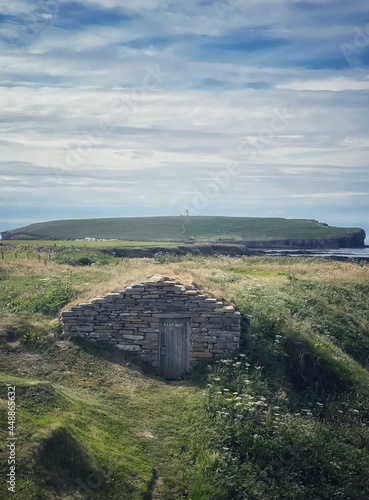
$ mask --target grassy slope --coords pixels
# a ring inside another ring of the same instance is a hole
[[[9,383],[17,386],[18,420],[17,424],[19,468],[17,499],[65,499],[92,498],[173,499],[188,498],[204,500],[234,498],[247,488],[251,498],[286,498],[295,487],[295,498],[316,498],[322,487],[320,498],[365,498],[364,486],[369,455],[369,438],[361,422],[366,422],[368,412],[369,324],[368,294],[369,268],[354,264],[306,259],[229,258],[215,259],[194,258],[189,261],[176,257],[164,265],[148,259],[112,262],[108,265],[83,268],[18,259],[0,262],[0,325],[2,343],[0,353],[1,421],[5,423],[5,386]],[[252,328],[244,349],[248,357],[247,376],[268,404],[281,405],[280,416],[249,413],[226,393],[222,396],[223,387],[232,387],[241,371],[238,365],[219,374],[205,394],[207,413],[206,422],[201,408],[205,398],[201,372],[180,385],[169,385],[133,364],[119,352],[101,351],[54,339],[53,334],[57,329],[56,314],[46,308],[49,302],[83,301],[106,292],[120,289],[125,282],[138,281],[148,275],[160,273],[194,280],[206,290],[228,299],[234,298],[243,312],[249,314]],[[231,420],[222,421],[216,412],[231,406],[242,412],[235,422],[244,422],[247,436],[262,435],[262,444],[243,441],[242,427],[235,429]],[[276,471],[283,466],[288,482],[286,491]],[[283,416],[283,435],[278,426],[270,433],[263,423],[277,425]],[[233,473],[228,464],[228,449],[237,463],[237,469]],[[303,478],[305,468],[312,477],[295,484],[295,477]],[[303,484],[319,477],[319,485]],[[272,475],[277,474],[272,483],[262,481]],[[345,448],[340,445],[340,435],[345,436]],[[278,440],[282,440],[284,453],[280,454]],[[242,455],[246,443],[249,456]],[[7,435],[4,431],[0,437],[3,443]],[[195,465],[193,459],[201,444]],[[289,463],[288,453],[295,458]],[[292,469],[301,462],[301,469]],[[6,473],[3,462],[2,476]]]
[[[41,238],[71,239],[90,237],[127,240],[160,241],[181,241],[193,236],[199,240],[229,239],[248,240],[291,239],[321,239],[346,236],[354,233],[358,229],[329,227],[316,221],[299,219],[265,218],[231,217],[209,217],[197,216],[185,219],[180,217],[148,217],[78,220],[55,221],[33,224],[24,228],[16,229],[10,232],[13,238],[22,239],[26,233]]]

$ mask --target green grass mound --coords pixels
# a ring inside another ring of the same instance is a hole
[[[105,219],[66,220],[45,222],[32,224],[26,227],[12,230],[2,233],[4,239],[33,239],[37,240],[48,239],[61,240],[91,238],[143,241],[183,241],[191,238],[197,241],[209,241],[229,239],[234,240],[283,240],[324,239],[350,237],[360,232],[358,228],[345,228],[331,227],[315,220],[299,219],[207,216],[177,217],[132,217]],[[362,239],[364,242],[365,234]]]

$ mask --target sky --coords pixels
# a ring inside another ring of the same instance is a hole
[[[40,221],[60,219],[184,214],[187,209],[190,215],[227,215],[316,219],[336,226],[363,227],[369,235],[369,13],[363,0],[185,0],[82,0],[74,2],[63,0],[0,0],[0,63],[2,76],[0,86],[0,232]]]

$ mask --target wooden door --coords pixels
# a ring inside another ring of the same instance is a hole
[[[160,321],[160,347],[159,354],[160,358],[159,367],[159,373],[164,379],[172,380],[181,379],[184,374],[189,368],[190,344],[190,320],[187,318],[179,318],[162,318]]]

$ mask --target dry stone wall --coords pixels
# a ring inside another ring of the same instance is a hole
[[[104,340],[124,351],[135,352],[144,360],[158,367],[160,350],[160,318],[190,318],[190,365],[199,360],[228,355],[239,348],[240,336],[240,314],[233,305],[206,295],[192,285],[185,285],[176,280],[161,276],[151,278],[140,284],[133,284],[118,293],[110,293],[101,298],[97,298],[88,303],[82,303],[61,314],[63,332],[68,336],[73,335],[85,337],[95,342]]]

